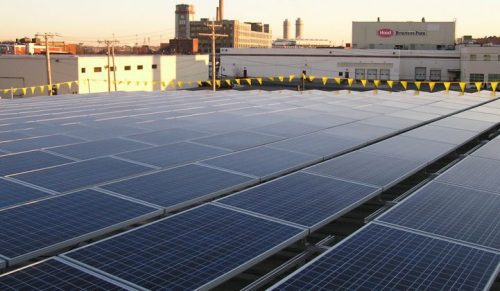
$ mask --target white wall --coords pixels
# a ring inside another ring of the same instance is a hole
[[[313,49],[285,48],[283,49],[223,49],[221,56],[221,74],[232,77],[236,76],[241,77],[246,67],[249,77],[288,76],[292,74],[297,76],[301,75],[302,70],[306,70],[308,75],[336,77],[342,72],[344,77],[347,70],[350,78],[355,78],[355,69],[367,69],[377,69],[379,73],[381,69],[390,69],[390,80],[415,80],[415,67],[425,67],[427,72],[427,80],[429,80],[431,70],[437,69],[441,70],[441,80],[448,81],[451,77],[448,71],[458,71],[460,67],[460,51],[411,51],[389,50],[353,50],[331,49]]]
[[[197,87],[196,81],[204,81],[208,79],[208,69],[209,59],[208,55],[195,55],[193,56],[117,56],[115,60],[117,69],[116,74],[117,86],[119,91],[148,91],[159,90],[163,81],[166,85],[173,80],[194,81],[191,85],[186,83],[182,88]],[[59,94],[108,92],[108,85],[107,56],[62,56],[52,55],[53,84],[74,81],[79,81],[79,86],[73,85],[70,91],[66,84],[60,87]],[[47,84],[45,56],[0,56],[0,89],[21,88],[36,86],[36,93],[31,95],[31,89],[27,90],[26,96],[32,96],[47,95],[46,90],[43,94],[38,87]],[[0,90],[0,97],[9,98],[11,94],[3,94],[3,90]],[[95,72],[93,68],[101,68],[101,72]],[[157,64],[157,68],[153,70],[153,64]],[[125,66],[130,66],[130,70],[125,70]],[[114,80],[113,72],[111,72],[111,80]],[[22,91],[18,90],[16,95],[20,95]],[[114,83],[110,84],[114,92]],[[138,70],[138,66],[142,66],[142,70]],[[156,81],[156,87],[152,83]]]
[[[492,74],[500,74],[500,46],[495,46],[493,47],[465,47],[461,48],[461,69],[462,79],[468,82],[470,81],[470,74],[484,74],[484,82],[490,82],[496,80],[491,80],[487,77]],[[489,62],[485,57],[485,55],[489,55],[490,59]],[[476,59],[475,60],[471,59],[471,55],[475,55]]]

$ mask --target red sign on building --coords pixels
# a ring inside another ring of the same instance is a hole
[[[385,28],[384,28],[377,31],[377,35],[380,37],[387,38],[393,37],[395,35],[395,31],[391,29]]]

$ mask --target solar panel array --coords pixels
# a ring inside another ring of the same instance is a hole
[[[418,98],[406,93],[373,95],[368,92],[347,95],[312,91],[302,94],[291,92],[226,91],[217,93],[180,91],[173,93],[125,93],[28,99],[2,102],[3,108],[0,114],[0,159],[2,163],[0,183],[7,185],[0,193],[7,198],[0,208],[0,232],[10,238],[1,254],[12,265],[138,222],[144,222],[165,212],[177,211],[279,177],[283,177],[220,200],[144,226],[68,253],[58,260],[53,272],[70,281],[84,278],[90,284],[105,285],[95,277],[119,287],[174,288],[209,288],[217,285],[293,243],[371,198],[498,123],[488,104],[458,118],[445,116],[490,100],[489,96],[464,96],[451,98],[447,95],[422,93]],[[49,261],[0,277],[10,287],[26,272],[42,279],[31,281],[38,287],[64,287],[62,280],[43,276],[53,262]],[[380,140],[444,117],[439,121],[385,141]],[[299,170],[331,158],[336,158],[304,171]],[[349,165],[368,161],[361,170]],[[385,169],[383,178],[373,173]],[[443,140],[442,135],[454,135],[450,140]],[[477,115],[488,110],[487,118]],[[52,223],[45,225],[39,223],[47,220]]]

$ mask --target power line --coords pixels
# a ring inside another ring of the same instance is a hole
[[[223,26],[219,24],[216,25],[214,21],[212,21],[212,24],[207,24],[207,28],[208,26],[211,30],[211,34],[203,33],[199,33],[199,36],[203,36],[208,37],[212,40],[212,87],[213,91],[216,91],[216,39],[219,38],[224,38],[229,36],[225,34],[217,34],[216,32],[216,28],[219,28]]]
[[[43,34],[36,34],[36,37],[43,37],[45,41],[46,55],[47,78],[48,84],[49,85],[48,92],[49,96],[53,96],[52,87],[52,76],[51,63],[50,52],[49,43],[49,39],[53,39],[54,37],[59,36],[58,34],[50,33],[45,33]]]
[[[107,47],[107,55],[108,63],[107,67],[108,71],[108,92],[111,92],[111,74],[110,57],[112,56],[113,65],[113,69],[114,81],[115,91],[117,91],[116,67],[115,62],[115,50],[114,48],[115,44],[120,43],[116,40],[105,40],[101,41],[98,41],[98,43],[104,43]]]

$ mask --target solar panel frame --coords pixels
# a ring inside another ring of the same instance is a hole
[[[221,206],[252,213],[261,216],[306,228],[312,233],[348,212],[380,194],[383,190],[373,186],[321,176],[304,172],[295,173],[254,187],[217,200],[213,203]],[[344,194],[351,190],[354,197],[348,202],[341,200],[346,197],[341,197],[339,190]],[[328,188],[330,192],[322,200],[319,194],[328,192]],[[306,196],[302,199],[297,191],[313,196]],[[295,199],[299,205],[289,203],[288,199]],[[337,203],[342,205],[341,208],[335,209]],[[322,211],[320,219],[315,215]],[[296,178],[295,184],[288,184]],[[322,210],[315,203],[321,203]],[[307,211],[311,215],[304,215]],[[306,185],[309,181],[312,185]],[[284,201],[280,204],[276,201]],[[287,217],[295,217],[290,219]]]
[[[293,225],[289,225],[284,223],[271,220],[258,216],[209,203],[185,211],[168,217],[147,225],[142,226],[88,245],[75,250],[70,251],[61,255],[62,258],[86,268],[110,277],[134,288],[140,289],[151,288],[138,285],[130,280],[126,279],[100,268],[99,266],[94,266],[71,256],[74,253],[91,248],[99,244],[103,244],[114,239],[121,239],[127,236],[132,236],[147,228],[153,228],[170,221],[179,219],[179,216],[191,215],[201,209],[213,208],[223,212],[229,213],[254,220],[254,222],[259,221],[271,225],[271,224],[285,228],[294,229],[296,233],[290,236],[279,244],[272,247],[252,258],[241,263],[237,266],[228,271],[226,271],[221,275],[206,282],[201,286],[197,286],[195,290],[208,290],[215,287],[272,255],[292,244],[307,236],[307,230],[299,228]],[[234,219],[227,222],[238,222]],[[242,256],[238,251],[238,257]],[[190,221],[185,218],[184,221]],[[189,288],[184,285],[183,288]]]
[[[104,157],[96,159],[72,163],[39,170],[26,173],[8,176],[11,178],[46,189],[62,193],[95,186],[108,182],[136,175],[153,171],[153,168],[113,158]],[[82,165],[89,165],[85,172],[89,175],[82,175]],[[104,171],[97,172],[95,168],[100,169],[105,168],[107,171],[107,175],[103,177]],[[123,172],[118,173],[114,173],[119,170]],[[124,169],[128,170],[125,173]]]
[[[491,173],[496,173],[500,172],[500,161],[492,159],[477,157],[473,156],[469,156],[438,177],[436,181],[449,184],[475,189],[486,191],[488,192],[500,194],[500,181],[496,175],[491,175]]]
[[[67,135],[50,135],[52,136],[32,137],[34,138],[25,139],[2,143],[0,143],[0,150],[6,151],[12,153],[17,153],[36,150],[59,146],[63,145],[76,144],[87,141],[80,138],[74,137]]]
[[[263,146],[222,156],[199,162],[200,165],[242,173],[257,177],[262,181],[266,181],[292,172],[316,163],[322,161],[322,157],[270,147]],[[277,160],[272,159],[277,158]]]
[[[129,179],[107,184],[99,188],[118,196],[145,204],[163,208],[167,212],[171,212],[204,202],[222,195],[252,186],[258,183],[258,179],[240,174],[201,165],[192,164],[175,168],[156,172]],[[198,179],[197,177],[212,178],[211,185],[204,181],[211,189],[206,193],[207,186],[193,188]],[[167,188],[167,186],[175,186],[174,190]],[[160,182],[155,185],[156,181]],[[147,187],[141,185],[148,185]]]
[[[3,290],[22,290],[26,289],[47,290],[53,290],[57,289],[62,290],[72,289],[99,290],[127,290],[132,291],[132,288],[112,279],[90,270],[84,268],[58,257],[54,257],[7,273],[0,276],[0,287]]]
[[[17,183],[4,178],[0,177],[0,211],[4,209],[27,203],[33,201],[53,196],[53,193],[46,192]],[[10,197],[5,198],[8,194]],[[22,194],[19,192],[23,192]]]
[[[448,253],[452,251],[458,252],[462,250],[468,250],[470,254],[484,256],[489,255],[490,257],[482,260],[486,262],[475,262],[486,264],[492,274],[481,282],[483,288],[476,287],[470,289],[481,289],[488,290],[495,280],[496,274],[500,269],[500,263],[495,265],[494,261],[498,261],[500,254],[489,251],[475,248],[469,246],[431,237],[426,235],[374,223],[370,223],[324,253],[272,286],[269,290],[285,290],[294,289],[317,290],[330,290],[342,287],[346,289],[351,288],[361,288],[360,283],[354,284],[355,280],[348,280],[352,277],[352,273],[341,278],[337,277],[340,280],[335,287],[330,285],[325,286],[326,282],[321,286],[316,285],[312,286],[306,285],[314,279],[323,281],[327,278],[318,272],[310,278],[306,280],[300,279],[301,273],[311,272],[307,268],[316,268],[324,272],[341,270],[343,271],[348,270],[346,265],[349,264],[353,267],[354,274],[364,272],[361,276],[375,276],[378,270],[371,267],[368,271],[366,265],[376,263],[389,266],[393,265],[396,275],[402,274],[403,268],[407,268],[416,264],[415,259],[398,268],[399,265],[388,261],[398,259],[398,263],[401,264],[402,260],[409,258],[407,253],[400,254],[396,253],[396,247],[398,247],[403,243],[407,237],[414,237],[410,242],[414,244],[418,243],[417,239],[433,244]],[[375,261],[374,257],[380,256],[381,251],[368,253],[370,245],[363,245],[358,248],[355,244],[370,244],[378,242],[371,236],[378,236],[386,239],[391,235],[390,232],[393,232],[394,241],[397,242],[397,246],[391,246],[391,250],[385,250],[386,253],[390,253],[393,257],[386,258]],[[388,281],[385,286],[375,285],[372,283],[364,287],[368,289],[412,289],[406,285],[399,286],[394,284],[387,286],[396,278],[387,276],[388,271],[385,271],[383,280]],[[358,254],[354,254],[348,249],[357,250],[363,254],[364,258],[358,266],[354,265],[358,260]],[[327,260],[342,263],[342,269],[338,268],[334,269],[332,265],[325,262]],[[422,282],[413,289],[432,289],[430,285],[422,286]],[[452,289],[451,287],[439,286],[434,289],[441,290]],[[410,278],[405,281],[411,284],[415,284],[416,278]],[[418,259],[424,260],[423,254],[419,252]],[[425,246],[424,251],[433,251],[427,246]],[[368,235],[370,238],[361,239],[363,235]],[[340,256],[340,258],[331,260],[333,256]],[[415,251],[415,246],[411,246],[411,251]],[[450,266],[456,267],[462,264],[454,264]],[[297,281],[297,286],[290,285]],[[452,274],[458,270],[451,271],[447,271]],[[435,274],[431,280],[437,279]],[[469,276],[464,276],[460,278],[467,278],[468,280]],[[416,270],[419,274],[423,270]],[[369,278],[363,279],[366,283]],[[355,277],[359,281],[361,277]],[[427,274],[427,278],[432,277]],[[400,283],[403,278],[399,278]],[[353,247],[349,246],[354,243]]]
[[[377,217],[375,221],[412,229],[433,235],[476,245],[480,247],[489,248],[500,252],[500,212],[494,210],[500,209],[500,195],[493,193],[475,190],[437,182],[431,182],[385,213]]]
[[[379,187],[386,190],[409,177],[427,166],[426,162],[415,161],[407,160],[402,158],[386,156],[370,152],[356,151],[319,164],[315,165],[304,170],[304,172],[327,176],[333,178],[342,179]]]
[[[2,270],[6,268],[6,261],[1,258],[0,259],[0,270]]]
[[[77,236],[76,236],[48,244],[38,248],[32,248],[31,250],[23,252],[19,250],[13,250],[11,255],[6,255],[5,250],[6,246],[4,245],[1,256],[6,260],[9,267],[21,264],[27,261],[65,248],[100,236],[131,225],[157,217],[165,213],[162,209],[149,205],[141,204],[131,200],[121,198],[115,195],[110,195],[106,193],[94,190],[84,190],[84,191],[50,197],[40,200],[35,203],[2,211],[0,212],[0,216],[5,215],[9,211],[17,211],[17,212],[25,210],[23,207],[34,208],[47,201],[51,202],[58,199],[59,200],[72,196],[73,197],[87,193],[98,194],[108,199],[122,202],[127,204],[132,205],[146,209],[147,208],[148,212],[144,211],[142,215],[130,217],[125,221],[118,222],[86,233],[81,233]],[[41,231],[41,229],[37,229],[37,233]],[[37,223],[42,223],[42,221],[37,221]],[[20,248],[20,244],[15,247]]]
[[[28,152],[11,154],[0,156],[0,163],[2,166],[0,169],[0,176],[5,176],[47,168],[70,163],[72,163],[75,161],[68,158],[61,157],[53,154],[36,150]]]

